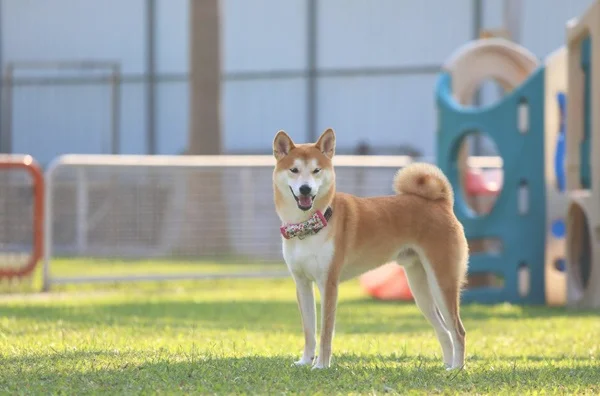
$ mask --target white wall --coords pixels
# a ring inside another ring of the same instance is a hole
[[[188,0],[156,0],[156,67],[158,75],[184,76],[188,71],[188,33],[189,29],[188,12]],[[188,121],[189,110],[188,101],[188,83],[184,80],[171,82],[167,81],[158,82],[156,86],[157,113],[155,115],[156,126],[157,150],[158,154],[178,154],[185,150],[187,143]]]
[[[105,0],[101,1],[83,0],[2,0],[2,54],[4,66],[9,61],[73,61],[88,60],[119,62],[124,74],[141,74],[144,70],[145,54],[144,41],[144,0]],[[105,85],[97,84],[73,85],[18,86],[14,88],[13,137],[13,151],[30,153],[44,163],[57,155],[67,152],[94,153],[105,153],[110,151],[110,91]],[[145,128],[144,87],[139,83],[126,84],[122,85],[121,128],[123,135],[121,142],[123,152],[140,153],[145,150],[143,137]],[[97,72],[70,70],[68,74],[81,77],[108,75],[108,70]],[[16,76],[31,75],[57,76],[56,72],[47,70],[34,73],[17,72]]]
[[[338,131],[340,150],[351,150],[362,140],[376,147],[410,145],[422,150],[425,155],[433,155],[435,148],[434,74],[394,74],[392,70],[401,67],[438,66],[473,34],[471,0],[456,0],[448,8],[443,0],[318,0],[317,93],[317,129],[314,134],[331,125]],[[222,112],[225,150],[229,152],[269,152],[272,137],[278,129],[287,129],[298,142],[307,139],[307,0],[222,0],[222,35],[224,76]],[[121,123],[121,147],[123,153],[144,153],[146,128],[145,85],[141,79],[145,69],[145,0],[1,0],[2,58],[4,62],[24,60],[98,60],[120,62],[125,80],[122,86]],[[90,85],[16,87],[14,98],[14,151],[31,153],[44,163],[59,154],[69,152],[100,153],[109,151],[110,92],[106,85]],[[188,0],[157,0],[157,31],[156,66],[159,76],[156,119],[158,152],[166,154],[180,153],[185,147],[188,124],[188,88],[184,78],[188,70]],[[522,42],[541,58],[563,43],[565,21],[581,13],[593,0],[529,0],[523,5]],[[500,2],[483,1],[483,27],[497,27],[502,21]],[[249,73],[278,73],[278,78],[239,79]],[[70,72],[87,77],[90,72]]]
[[[223,58],[224,73],[235,76],[244,73],[263,73],[284,72],[292,75],[286,78],[241,80],[229,79],[223,84],[223,108],[224,146],[227,151],[242,152],[270,152],[273,137],[279,129],[286,129],[295,138],[300,141],[304,139],[306,128],[306,109],[307,27],[306,20],[307,8],[305,0],[252,0],[222,0],[223,22],[222,26]]]
[[[593,0],[570,0],[566,1],[554,0],[529,0],[523,2],[523,20],[521,38],[521,43],[537,55],[543,58],[565,43],[566,33],[566,22],[572,18],[583,14],[588,7],[595,1]]]
[[[318,4],[318,41],[316,61],[318,72],[329,72],[327,76],[318,77],[317,91],[317,135],[330,125],[338,131],[340,150],[351,150],[361,141],[380,147],[411,144],[432,156],[435,118],[433,97],[434,75],[330,76],[331,72],[359,69],[375,70],[385,68],[438,66],[454,48],[471,37],[471,0],[457,0],[452,8],[436,7],[437,0],[415,2],[392,0],[378,0],[376,8],[371,0],[320,0]],[[224,0],[225,72],[266,71],[281,70],[298,72],[301,76],[285,81],[226,82],[225,87],[225,142],[228,149],[238,151],[268,151],[275,132],[283,127],[300,141],[307,139],[306,108],[306,80],[302,75],[308,67],[306,36],[306,0],[283,1],[261,0],[251,4],[245,0]]]

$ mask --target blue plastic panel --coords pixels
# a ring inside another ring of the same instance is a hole
[[[455,101],[451,93],[451,76],[445,72],[439,76],[436,92],[439,116],[437,162],[456,190],[460,190],[457,155],[464,136],[477,131],[487,134],[496,144],[504,165],[504,178],[503,187],[491,212],[486,215],[476,216],[467,205],[462,194],[456,194],[455,213],[464,226],[468,239],[501,238],[504,248],[500,254],[478,253],[471,256],[469,270],[471,274],[489,272],[504,275],[504,287],[499,289],[491,287],[464,291],[463,298],[464,302],[497,303],[504,302],[541,304],[545,302],[544,267],[546,214],[544,162],[544,69],[540,68],[522,84],[492,106],[482,108],[464,107]],[[523,264],[528,266],[530,273],[530,287],[527,296],[520,297],[518,286],[518,269]],[[529,130],[522,134],[518,129],[517,116],[520,103],[527,103],[529,110]],[[518,210],[518,189],[523,182],[528,188],[528,211],[522,215]]]

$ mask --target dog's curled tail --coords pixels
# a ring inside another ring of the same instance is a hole
[[[429,200],[443,200],[448,201],[452,205],[454,201],[454,196],[452,187],[446,176],[437,166],[426,163],[413,163],[401,169],[396,173],[393,184],[394,189],[397,194],[413,194]]]

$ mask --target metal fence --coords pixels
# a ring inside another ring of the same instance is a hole
[[[120,152],[120,128],[121,94],[120,89],[121,73],[119,63],[88,60],[80,61],[62,61],[50,62],[44,61],[10,62],[5,66],[2,102],[2,131],[0,145],[5,152],[12,152],[14,131],[13,115],[17,113],[36,114],[47,113],[48,107],[63,114],[50,113],[47,117],[77,120],[77,116],[72,115],[73,110],[69,105],[69,101],[76,101],[80,102],[90,95],[81,91],[77,84],[70,87],[75,87],[75,91],[69,90],[67,85],[65,90],[56,90],[53,84],[67,84],[73,72],[81,78],[82,82],[96,80],[99,84],[107,86],[95,91],[91,95],[101,97],[100,103],[104,105],[98,108],[98,101],[93,97],[89,104],[95,114],[104,110],[106,123],[102,134],[105,138],[104,145],[109,153],[116,154]],[[26,108],[15,108],[15,103],[19,104]],[[86,131],[84,123],[81,130]],[[58,100],[59,108],[55,107]]]
[[[65,155],[52,162],[46,174],[45,287],[63,283],[257,276],[262,277],[287,275],[281,254],[280,223],[274,211],[271,178],[274,162],[273,156],[155,156]],[[334,161],[336,168],[336,182],[338,190],[361,196],[393,195],[392,180],[396,171],[411,162],[410,157],[392,156],[337,156]],[[498,167],[498,158],[471,158],[476,167]]]
[[[186,279],[243,276],[281,276],[287,274],[281,258],[280,224],[273,207],[271,176],[275,159],[269,156],[104,156],[66,155],[54,161],[46,172],[46,225],[45,282],[46,288],[59,283],[155,279]],[[394,172],[411,161],[406,157],[341,157],[336,158],[338,186],[345,191],[361,195],[391,194]],[[59,266],[69,266],[67,275],[54,271],[57,262]],[[110,263],[119,263],[120,273],[111,273]]]

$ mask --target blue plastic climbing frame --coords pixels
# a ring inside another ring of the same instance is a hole
[[[565,158],[566,154],[566,97],[564,93],[560,92],[557,96],[557,100],[559,109],[560,119],[555,155],[555,171],[558,190],[564,193],[566,186]]]
[[[564,192],[566,188],[566,173],[565,169],[566,149],[566,96],[563,92],[559,92],[556,97],[559,110],[560,119],[555,152],[554,163],[557,187],[560,192]],[[553,220],[550,226],[551,233],[554,238],[560,239],[564,239],[566,235],[566,226],[563,218]],[[566,272],[566,263],[564,258],[559,258],[555,263],[555,269],[561,272]]]
[[[540,68],[521,85],[502,98],[498,103],[484,108],[464,107],[455,101],[452,95],[451,75],[443,72],[437,81],[436,94],[438,110],[438,135],[437,162],[449,179],[455,191],[461,191],[457,159],[462,140],[470,133],[479,132],[487,134],[496,144],[503,161],[504,175],[503,187],[492,210],[488,214],[477,216],[467,205],[462,194],[456,193],[455,213],[464,226],[467,238],[472,241],[488,238],[499,238],[502,242],[502,250],[498,252],[471,253],[469,268],[469,274],[495,274],[503,277],[505,284],[501,287],[488,286],[465,290],[463,297],[464,302],[493,303],[508,302],[517,303],[543,304],[545,299],[544,263],[546,218],[544,163],[544,68]],[[525,266],[529,269],[529,291],[525,296],[519,293],[519,270]],[[528,128],[523,132],[518,129],[518,114],[520,106],[528,106]],[[519,205],[519,195],[525,188],[527,201],[525,205]]]

